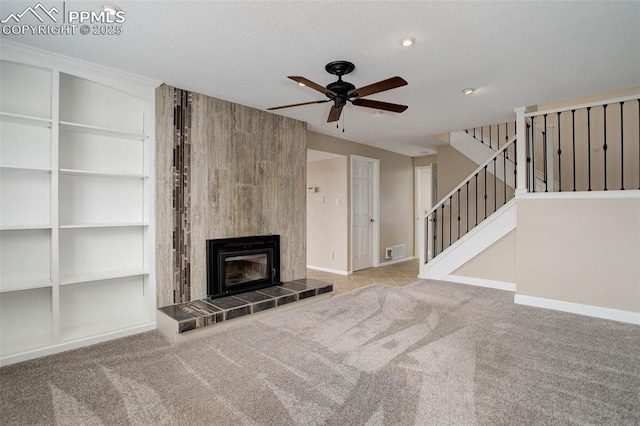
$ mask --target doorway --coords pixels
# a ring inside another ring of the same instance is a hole
[[[326,152],[308,149],[307,156],[307,268],[342,275],[347,275],[349,271],[349,206],[348,199],[349,183],[348,166],[349,160],[347,156]]]
[[[370,158],[352,155],[351,160],[351,254],[351,267],[352,271],[378,266],[379,260],[379,160]]]

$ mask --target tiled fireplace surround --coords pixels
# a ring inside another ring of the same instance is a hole
[[[179,335],[236,318],[328,297],[333,288],[331,284],[305,278],[306,268],[306,124],[295,120],[198,94],[163,85],[157,89],[156,98],[156,251],[156,268],[158,323],[170,321],[170,332]],[[230,296],[213,299],[207,297],[205,240],[209,239],[268,234],[281,234],[281,285]]]

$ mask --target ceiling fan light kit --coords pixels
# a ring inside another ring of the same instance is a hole
[[[400,113],[406,110],[408,106],[366,99],[361,99],[369,95],[389,90],[406,85],[408,83],[402,78],[397,76],[382,81],[358,88],[346,81],[342,80],[343,76],[351,72],[355,69],[355,65],[348,61],[334,61],[329,63],[325,66],[325,70],[329,73],[337,76],[338,80],[324,87],[301,76],[288,76],[300,85],[308,87],[324,94],[329,99],[287,105],[276,107],[267,108],[267,110],[273,110],[312,104],[324,103],[333,101],[333,105],[329,113],[327,122],[333,122],[338,121],[341,115],[343,107],[349,102],[356,106],[358,106],[393,112]]]

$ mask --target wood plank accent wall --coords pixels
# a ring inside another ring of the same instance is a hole
[[[177,258],[173,252],[172,243],[174,236],[176,207],[173,191],[176,176],[173,162],[174,136],[174,100],[177,89],[164,85],[156,91],[156,131],[156,231],[157,235],[156,274],[158,306],[164,306],[183,300],[194,300],[206,297],[206,252],[205,243],[206,239],[271,234],[279,234],[281,238],[281,279],[285,281],[303,277],[306,273],[306,123],[196,93],[191,93],[191,122],[189,143],[191,150],[191,167],[186,177],[189,185],[190,210],[186,218],[190,232],[191,246],[188,252],[190,267],[190,294],[180,294],[182,288],[172,272]]]

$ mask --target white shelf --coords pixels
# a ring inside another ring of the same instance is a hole
[[[41,280],[37,280],[18,282],[10,282],[0,283],[0,293],[5,293],[17,291],[29,290],[41,288],[52,287],[52,281],[49,279],[43,279]]]
[[[129,178],[132,179],[145,179],[149,176],[140,174],[118,173],[98,172],[91,171],[72,169],[60,169],[59,172],[66,175],[84,176],[103,177]]]
[[[146,227],[150,225],[147,223],[135,223],[104,223],[82,224],[76,224],[60,225],[60,229],[77,229],[94,228],[131,227]]]
[[[0,352],[2,357],[36,349],[53,343],[53,334],[51,305],[52,301],[52,291],[48,288],[38,288],[27,291],[14,291],[0,294],[0,335],[1,339]]]
[[[1,201],[0,206],[0,227],[27,226],[34,224],[51,224],[51,189],[52,175],[48,172],[11,168],[1,168],[0,173],[0,197]]]
[[[0,165],[0,169],[8,170],[27,171],[38,172],[51,173],[53,169],[49,168],[29,167],[14,166]]]
[[[64,121],[60,121],[60,130],[73,132],[94,134],[122,138],[144,141],[149,135],[142,133],[134,133],[120,130],[89,125]]]
[[[9,231],[30,230],[41,230],[52,229],[52,226],[49,224],[22,224],[18,225],[6,225],[0,227],[0,231]]]
[[[154,86],[139,86],[116,73],[95,73],[81,64],[61,63],[33,52],[15,51],[4,46],[0,64],[0,239],[0,365],[28,359],[94,342],[127,335],[152,327],[155,316],[155,284],[153,280],[153,196],[154,192],[153,167]]]
[[[0,117],[3,121],[7,121],[25,124],[29,124],[40,125],[50,127],[52,123],[52,120],[48,118],[30,116],[28,115],[17,114],[6,112],[0,112]]]
[[[66,285],[86,283],[97,281],[101,281],[119,278],[148,275],[149,271],[145,269],[130,269],[128,270],[108,271],[64,277],[61,278],[60,285]]]

